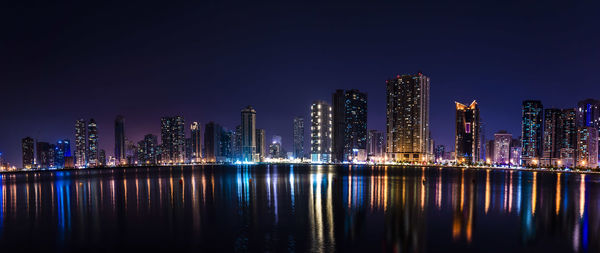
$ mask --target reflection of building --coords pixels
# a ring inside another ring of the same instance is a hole
[[[456,133],[455,141],[456,161],[459,163],[477,163],[479,160],[481,147],[480,134],[480,127],[479,108],[477,102],[473,101],[469,106],[456,102]]]
[[[386,150],[388,158],[393,161],[416,162],[433,159],[431,154],[428,154],[430,142],[429,137],[429,96],[430,78],[420,73],[413,75],[399,75],[395,78],[386,81],[387,91],[387,111]]]
[[[497,164],[506,165],[510,163],[510,147],[512,139],[512,134],[508,133],[505,131],[500,131],[494,134],[494,158],[493,162]]]
[[[541,101],[533,100],[528,100],[523,102],[522,113],[522,165],[532,165],[536,166],[539,165],[539,160],[541,156],[542,148],[542,115],[543,106]]]
[[[22,168],[29,169],[34,168],[34,139],[30,137],[27,137],[22,139]]]
[[[577,156],[577,166],[583,167],[594,168],[598,167],[598,129],[595,127],[581,127],[578,129],[577,148],[576,152]]]
[[[294,158],[302,159],[305,156],[304,151],[304,118],[300,117],[295,117],[293,123],[293,127],[294,155],[293,153]]]
[[[256,111],[250,106],[245,107],[247,108],[242,109],[241,114],[241,161],[255,162],[258,160],[256,156],[256,119]]]
[[[325,101],[316,101],[311,106],[311,160],[314,162],[331,162],[332,142],[332,108]]]

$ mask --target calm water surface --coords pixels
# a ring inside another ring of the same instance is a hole
[[[600,175],[559,174],[538,172],[370,166],[263,165],[255,166],[215,166],[91,170],[1,175],[0,188],[0,247],[5,250],[68,251],[138,251],[145,250],[184,251],[286,251],[305,252],[310,251],[481,252],[594,252],[600,251]]]

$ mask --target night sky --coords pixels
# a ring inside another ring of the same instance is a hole
[[[516,137],[520,135],[520,106],[523,99],[541,99],[545,107],[574,107],[577,101],[590,97],[599,99],[600,83],[600,4],[596,1],[475,1],[458,3],[454,1],[364,2],[281,1],[271,2],[243,1],[194,1],[202,3],[175,4],[168,0],[159,3],[126,1],[110,2],[77,1],[69,3],[11,1],[0,6],[0,151],[9,162],[21,167],[20,139],[28,135],[41,141],[55,142],[62,138],[74,139],[74,125],[77,118],[94,118],[98,121],[100,146],[111,156],[114,151],[114,119],[119,113],[126,117],[126,136],[137,143],[147,133],[159,134],[161,115],[184,115],[188,132],[191,121],[215,121],[230,129],[240,123],[240,109],[252,104],[257,111],[257,127],[266,129],[268,142],[272,135],[282,135],[285,149],[291,150],[293,116],[308,116],[310,103],[318,98],[329,101],[335,89],[360,89],[369,95],[369,129],[385,130],[385,79],[400,74],[415,73],[420,70],[431,78],[431,131],[436,144],[454,146],[454,101],[469,103],[475,99],[479,102],[488,139],[497,130],[506,129]]]

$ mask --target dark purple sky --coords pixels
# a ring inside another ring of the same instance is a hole
[[[316,99],[330,100],[333,90],[357,88],[369,93],[369,128],[383,130],[385,126],[385,78],[421,70],[431,77],[431,133],[438,144],[452,145],[454,141],[454,101],[468,103],[477,98],[488,136],[502,128],[518,136],[520,131],[520,104],[523,99],[541,99],[546,107],[573,107],[577,101],[589,97],[598,98],[600,77],[597,73],[600,66],[600,7],[597,1],[477,1],[458,3],[454,1],[412,1],[408,3],[367,1],[363,2],[279,1],[269,3],[252,1],[195,1],[203,3],[175,4],[125,1],[105,2],[78,1],[54,5],[42,2],[34,4],[13,1],[0,7],[1,36],[0,43],[0,150],[11,163],[21,166],[20,140],[27,135],[50,143],[62,138],[74,139],[74,123],[77,118],[96,118],[99,128],[99,143],[109,156],[113,154],[113,120],[118,113],[126,116],[126,137],[137,142],[146,133],[159,133],[161,115],[183,114],[188,128],[191,121],[207,122],[212,120],[232,129],[239,123],[241,108],[249,104],[257,109],[257,127],[266,129],[268,141],[274,134],[283,136],[284,147],[291,149],[292,119],[295,115],[308,116],[309,104]]]

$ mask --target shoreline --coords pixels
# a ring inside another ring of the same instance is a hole
[[[366,166],[373,167],[386,166],[408,168],[410,167],[415,168],[421,167],[438,168],[461,169],[484,170],[515,171],[542,172],[549,173],[562,173],[585,174],[600,174],[600,171],[591,170],[591,169],[585,171],[579,170],[563,170],[551,168],[536,168],[502,167],[474,166],[440,165],[433,164],[423,165],[399,164],[322,164],[300,163],[267,163],[245,164],[241,165],[237,164],[204,163],[202,164],[163,165],[135,166],[103,167],[85,168],[81,169],[75,168],[53,169],[27,170],[5,171],[0,172],[0,174],[24,174],[44,172],[65,172],[74,171],[97,170],[120,169],[126,170],[128,169],[151,168],[185,167],[206,166],[245,166],[268,165],[324,165],[359,166]]]

